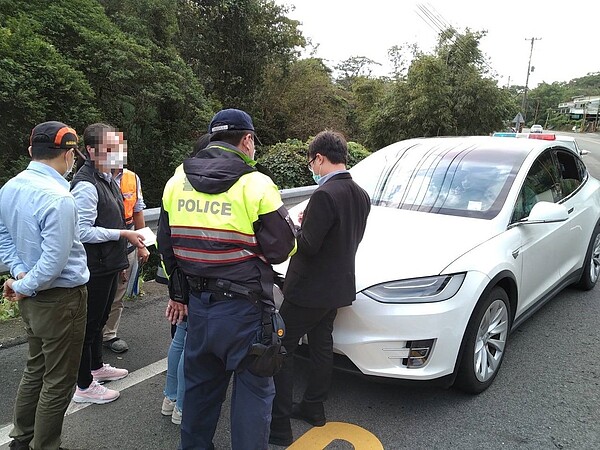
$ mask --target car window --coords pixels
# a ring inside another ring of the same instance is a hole
[[[580,153],[575,141],[565,140],[561,138],[556,138],[556,142],[563,146],[568,148],[572,150],[578,154]]]
[[[561,150],[557,150],[556,154],[561,178],[560,183],[561,188],[560,199],[568,197],[580,186],[585,178],[585,174],[582,174],[580,165],[578,164],[579,158],[569,152]]]
[[[370,193],[373,204],[393,208],[408,209],[434,213],[491,219],[497,215],[504,203],[507,194],[524,157],[522,153],[508,152],[492,149],[445,149],[435,148],[424,151],[423,147],[417,146],[404,148],[393,154],[382,155],[361,166],[362,162],[353,169],[352,173],[357,182]]]
[[[528,173],[521,189],[519,193],[512,217],[512,222],[518,221],[528,216],[531,210],[536,203],[540,201],[556,202],[561,199],[561,193],[560,176],[556,165],[552,156],[552,152],[548,150],[542,154],[536,159]]]

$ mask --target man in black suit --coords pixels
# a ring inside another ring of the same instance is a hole
[[[274,377],[276,394],[273,406],[270,438],[269,443],[277,445],[289,445],[294,442],[289,417],[299,418],[315,426],[323,426],[326,422],[323,403],[326,399],[331,379],[333,356],[333,324],[338,308],[351,305],[355,298],[355,253],[364,233],[370,208],[370,200],[368,194],[354,182],[346,167],[348,153],[346,141],[341,134],[330,131],[323,131],[316,136],[309,146],[308,156],[309,160],[308,167],[319,187],[312,195],[301,219],[301,228],[297,237],[298,247],[297,252],[291,259],[284,283],[284,300],[280,312],[286,324],[286,334],[282,342],[288,352],[282,370]],[[301,403],[292,405],[293,389],[293,356],[300,338],[308,334],[311,368],[307,387]]]

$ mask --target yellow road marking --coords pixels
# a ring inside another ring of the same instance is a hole
[[[353,445],[355,450],[383,450],[383,446],[377,437],[365,429],[353,424],[337,422],[328,422],[325,426],[312,428],[293,443],[287,450],[321,450],[326,448],[329,444],[335,440],[343,440]]]

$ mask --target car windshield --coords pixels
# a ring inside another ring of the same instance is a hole
[[[432,213],[489,219],[495,217],[502,207],[517,172],[525,157],[524,153],[508,152],[497,149],[429,147],[417,144],[392,151],[388,148],[374,154],[364,160],[352,169],[352,176],[371,196],[372,204],[386,207],[422,211]]]

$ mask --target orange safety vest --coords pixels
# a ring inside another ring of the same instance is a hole
[[[127,227],[133,224],[133,217],[134,207],[137,201],[137,190],[138,192],[137,179],[135,173],[127,169],[123,169],[123,173],[120,182],[120,188],[123,195],[124,212],[124,216]]]

